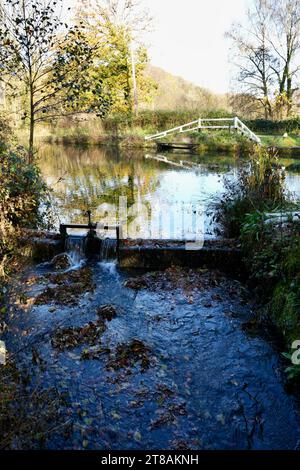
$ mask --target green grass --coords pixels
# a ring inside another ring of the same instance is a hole
[[[186,113],[180,112],[142,112],[138,117],[134,117],[131,122],[124,117],[111,118],[104,121],[94,117],[84,116],[77,122],[70,119],[63,119],[51,125],[37,126],[36,131],[36,142],[46,141],[53,143],[95,145],[110,145],[118,141],[123,143],[123,147],[142,147],[147,146],[143,137],[182,124],[195,117],[195,112]],[[190,132],[169,136],[163,139],[164,141],[177,142],[188,140],[199,143],[199,152],[216,150],[217,151],[236,152],[249,146],[250,141],[234,132],[229,132],[225,130],[216,131]],[[274,146],[285,148],[300,147],[300,135],[294,131],[285,138],[280,134],[261,134],[256,132],[261,138],[263,146]],[[26,145],[28,137],[28,130],[23,128],[17,132],[18,139]]]
[[[288,148],[293,147],[300,147],[300,135],[294,134],[290,134],[285,138],[281,135],[260,135],[261,140],[263,145],[268,147],[272,146]]]

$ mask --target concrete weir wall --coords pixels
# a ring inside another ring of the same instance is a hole
[[[118,256],[118,261],[120,268],[130,268],[148,270],[161,270],[173,266],[177,266],[195,268],[203,268],[218,269],[229,274],[238,275],[245,273],[242,252],[234,240],[218,239],[214,240],[207,240],[202,249],[192,250],[187,249],[185,242],[173,240],[120,240],[119,252],[117,253],[117,244],[116,240],[111,240],[112,246],[111,256],[115,258]],[[28,255],[36,262],[49,261],[56,255],[64,251],[64,244],[59,234],[33,231],[26,231],[22,239],[22,244],[26,249]],[[101,259],[101,246],[103,241],[96,237],[94,241],[89,247],[89,252],[86,254],[88,258]]]
[[[237,247],[233,245],[232,241],[224,240],[212,240],[206,244],[205,243],[203,248],[198,250],[187,250],[184,243],[176,242],[162,244],[162,240],[158,245],[149,241],[134,245],[132,241],[129,245],[121,244],[119,252],[119,264],[121,268],[137,268],[151,270],[165,269],[173,265],[185,267],[198,268],[204,267],[221,270],[230,274],[242,274],[245,270],[243,262],[242,251]]]

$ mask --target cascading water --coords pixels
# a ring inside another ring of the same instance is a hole
[[[67,256],[69,257],[70,263],[70,269],[75,269],[79,268],[84,264],[85,260],[85,238],[81,236],[71,235],[69,235],[66,240],[65,248]]]
[[[103,272],[110,277],[118,278],[117,265],[116,240],[109,238],[103,238],[101,242],[100,257],[100,265]]]
[[[100,260],[104,262],[113,261],[111,260],[116,260],[116,240],[109,238],[103,238],[101,242],[100,256]]]
[[[67,236],[65,240],[65,251],[70,261],[70,270],[80,268],[85,263],[86,259],[98,259],[102,268],[106,273],[115,277],[117,273],[117,243],[116,239],[106,237],[100,238],[93,234],[89,233],[85,236],[74,235],[72,234]]]
[[[84,254],[85,242],[85,237],[74,235],[68,235],[68,237],[66,239],[65,247],[66,251],[75,251],[82,255]]]

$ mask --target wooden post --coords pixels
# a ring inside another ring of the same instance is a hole
[[[116,244],[117,257],[118,263],[120,260],[120,253],[119,255],[120,251],[120,227],[118,226],[116,226],[117,246]]]
[[[67,229],[66,225],[62,224],[60,226],[60,233],[62,241],[63,248],[65,251],[66,245],[67,233]]]

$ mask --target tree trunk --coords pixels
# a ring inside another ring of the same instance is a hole
[[[287,81],[287,117],[290,117],[292,112],[293,102],[293,95],[292,84],[292,80],[291,76],[288,76]]]
[[[34,130],[35,124],[34,113],[34,109],[33,90],[31,86],[30,89],[30,124],[29,141],[28,160],[29,164],[32,164],[34,160]]]
[[[124,99],[128,109],[128,114],[130,118],[130,127],[132,123],[132,97],[130,79],[130,65],[127,59],[126,64],[126,83],[124,87]]]
[[[134,53],[133,44],[131,44],[131,56],[132,70],[132,74],[133,94],[133,105],[134,113],[137,117],[138,113],[138,92],[137,88],[136,71],[136,67]]]
[[[29,164],[32,164],[34,160],[34,122],[31,118],[30,123],[30,124],[29,142],[28,161]]]

